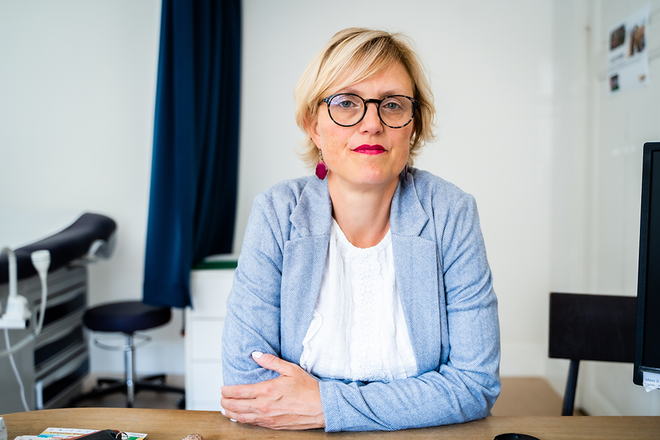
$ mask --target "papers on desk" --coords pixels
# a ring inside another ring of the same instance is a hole
[[[71,439],[75,438],[98,431],[98,430],[75,429],[67,428],[48,428],[37,437],[39,438],[44,438],[53,440],[60,439]],[[125,432],[128,437],[122,435],[121,440],[143,440],[148,434]]]

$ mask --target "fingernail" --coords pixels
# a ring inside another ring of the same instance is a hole
[[[237,420],[230,418],[230,421],[236,423],[237,423]]]
[[[263,353],[258,351],[256,351],[252,353],[252,357],[256,359],[258,359],[262,357],[263,355]]]

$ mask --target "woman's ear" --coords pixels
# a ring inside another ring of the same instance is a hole
[[[305,129],[315,144],[319,147],[320,145],[320,139],[321,137],[318,130],[318,117],[316,116],[308,115],[305,121],[304,125]]]

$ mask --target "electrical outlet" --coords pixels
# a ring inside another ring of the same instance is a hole
[[[22,329],[26,328],[26,320],[32,316],[28,306],[28,300],[24,296],[18,295],[14,297],[10,296],[7,301],[6,311],[0,320],[0,328],[5,329]]]

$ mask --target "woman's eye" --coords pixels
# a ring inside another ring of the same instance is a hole
[[[340,110],[352,110],[356,109],[360,107],[361,103],[356,97],[348,95],[338,95],[332,100],[331,105],[336,108]]]
[[[406,103],[400,99],[393,97],[389,98],[385,99],[381,105],[382,108],[387,111],[392,112],[396,111],[397,112],[406,110]]]

